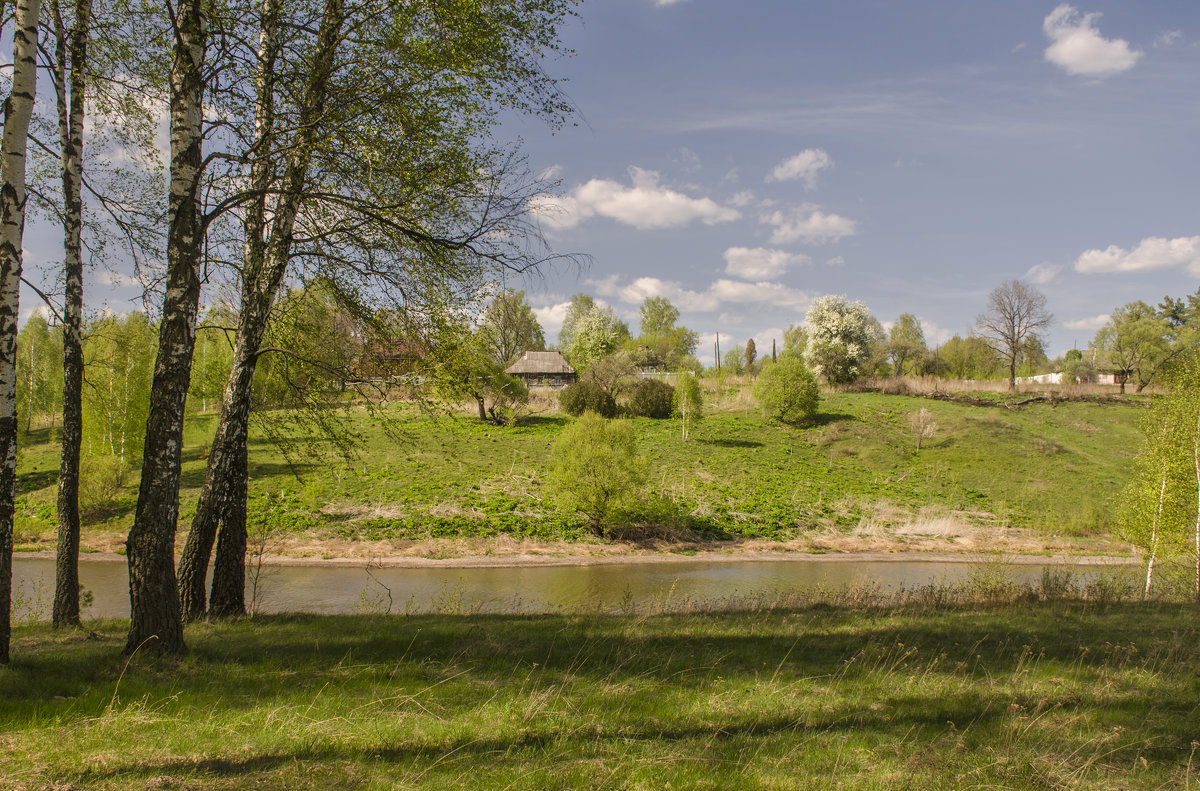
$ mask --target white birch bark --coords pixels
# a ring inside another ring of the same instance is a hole
[[[51,622],[56,626],[80,624],[78,569],[80,522],[78,498],[80,455],[82,439],[82,400],[83,360],[82,342],[83,276],[81,231],[82,227],[82,160],[86,86],[85,69],[92,0],[77,0],[69,42],[58,4],[54,0],[56,47],[56,90],[58,104],[62,161],[61,178],[63,190],[65,299],[63,321],[64,379],[62,440],[57,498],[58,530],[55,595]]]
[[[200,0],[187,0],[176,7],[174,54],[170,78],[171,151],[166,285],[160,329],[159,346],[152,383],[140,488],[134,521],[126,544],[130,577],[131,624],[125,650],[128,654],[141,649],[157,653],[178,654],[186,652],[174,560],[184,412],[191,368],[200,289],[200,273],[203,232],[201,219],[202,134],[206,24]]]
[[[16,344],[26,189],[25,175],[28,128],[34,105],[36,85],[36,59],[40,0],[20,0],[16,5],[14,22],[12,91],[4,104],[4,125],[0,148],[0,466],[0,618],[0,663],[8,663],[11,619],[11,587],[17,429],[16,400]]]

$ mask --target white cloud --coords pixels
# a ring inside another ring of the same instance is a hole
[[[776,277],[787,271],[790,267],[811,264],[811,258],[805,255],[789,253],[783,250],[763,248],[730,247],[725,251],[726,273],[748,280],[760,280]]]
[[[593,179],[560,196],[546,195],[535,200],[531,208],[540,221],[553,228],[570,228],[593,216],[603,216],[639,229],[655,229],[679,227],[697,220],[710,225],[739,219],[741,215],[736,209],[720,205],[708,198],[694,198],[659,185],[659,173],[630,166],[631,187],[612,180]]]
[[[806,149],[781,163],[767,176],[766,181],[804,180],[806,189],[811,190],[816,188],[818,174],[820,170],[831,167],[834,163],[829,154],[820,149]]]
[[[37,305],[24,307],[19,310],[19,321],[22,323],[30,318],[36,316],[48,321],[51,319],[52,315],[48,307],[42,303]]]
[[[803,204],[790,210],[779,210],[760,216],[760,222],[776,227],[769,241],[774,244],[783,244],[800,240],[811,243],[821,243],[836,242],[842,238],[854,235],[858,229],[855,221],[839,215],[822,211],[819,206],[811,204]]]
[[[749,190],[743,190],[736,193],[729,201],[730,205],[741,208],[745,207],[753,203],[756,199],[754,193]]]
[[[1125,273],[1151,271],[1184,267],[1193,276],[1200,276],[1200,236],[1169,239],[1154,237],[1144,239],[1132,252],[1112,244],[1104,250],[1095,249],[1087,250],[1079,256],[1074,265],[1075,270],[1082,273]]]
[[[1099,329],[1109,322],[1111,317],[1110,314],[1100,314],[1100,315],[1074,320],[1064,322],[1064,326],[1070,330],[1081,330],[1094,331]]]
[[[1183,33],[1179,30],[1172,30],[1163,33],[1154,40],[1153,46],[1157,48],[1164,47],[1169,47],[1183,39]]]
[[[557,333],[561,328],[571,302],[567,301],[551,305],[533,308],[539,323],[547,335]]]
[[[839,255],[833,257],[829,259],[825,262],[825,266],[832,267],[839,267],[845,265],[845,258]]]
[[[624,285],[609,279],[590,283],[598,292],[629,304],[639,304],[649,297],[665,297],[682,311],[714,312],[726,305],[761,305],[806,310],[812,297],[805,292],[774,282],[767,281],[747,282],[722,278],[715,281],[705,290],[699,291],[685,288],[680,283],[653,277],[640,277]]]
[[[107,270],[102,270],[96,274],[96,282],[102,285],[122,287],[142,286],[141,282],[133,276],[122,273],[114,272]]]
[[[1043,27],[1052,44],[1044,51],[1045,59],[1073,75],[1100,78],[1120,73],[1132,69],[1143,54],[1139,51],[1131,49],[1129,42],[1123,39],[1105,39],[1095,27],[1095,21],[1100,17],[1099,13],[1080,14],[1073,6],[1064,3],[1055,8],[1044,20]]]
[[[925,318],[918,317],[918,321],[921,327],[927,343],[936,346],[946,343],[954,336],[954,332],[940,326],[933,321]]]
[[[680,2],[684,2],[687,0],[655,0],[655,5],[660,7],[665,6],[676,4]]]
[[[1030,268],[1025,274],[1023,279],[1027,280],[1035,284],[1044,285],[1053,281],[1061,269],[1061,266],[1050,264],[1038,264]]]

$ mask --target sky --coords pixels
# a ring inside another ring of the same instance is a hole
[[[553,342],[572,294],[586,292],[612,307],[638,332],[638,307],[647,296],[667,296],[681,311],[680,323],[700,332],[700,360],[711,362],[714,336],[720,334],[722,351],[753,337],[761,351],[803,318],[812,298],[830,293],[861,301],[887,326],[905,311],[919,317],[931,346],[970,331],[992,288],[1018,278],[1042,290],[1056,319],[1047,337],[1051,357],[1088,344],[1113,308],[1138,298],[1149,302],[1196,292],[1200,268],[1200,4],[1192,0],[1080,0],[1070,5],[1026,0],[741,0],[585,0],[562,34],[575,55],[546,62],[578,109],[574,124],[555,132],[535,118],[507,117],[496,133],[503,140],[519,140],[531,167],[559,186],[536,203],[536,218],[554,250],[584,256],[587,264],[553,266],[508,285],[523,289]],[[118,311],[140,308],[140,285],[118,267],[91,271],[87,294]],[[26,236],[27,271],[52,273],[61,257],[59,233],[35,220]],[[22,292],[23,315],[37,307],[35,294]]]
[[[546,63],[578,108],[577,125],[554,132],[535,119],[509,119],[500,134],[521,139],[531,167],[558,181],[557,193],[538,202],[537,219],[555,250],[589,256],[586,267],[559,267],[512,285],[524,288],[550,339],[559,329],[570,295],[586,291],[614,308],[637,333],[638,306],[646,296],[667,296],[681,311],[681,323],[701,333],[700,359],[711,360],[713,335],[720,333],[722,351],[753,337],[762,351],[790,324],[801,323],[812,298],[831,293],[862,301],[887,326],[905,311],[919,317],[931,345],[970,331],[991,289],[1012,278],[1042,290],[1056,319],[1048,334],[1051,357],[1088,344],[1114,307],[1139,298],[1151,303],[1197,291],[1200,262],[1200,4],[1193,2],[1038,2],[846,0],[798,3],[788,0],[591,0],[563,33],[575,56]]]

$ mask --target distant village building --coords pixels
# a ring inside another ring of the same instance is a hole
[[[1014,384],[1021,385],[1044,384],[1063,384],[1063,373],[1060,372],[1035,375],[1027,377],[1017,377]]]
[[[558,351],[528,351],[512,365],[506,369],[505,373],[521,377],[528,388],[538,387],[554,389],[562,389],[576,381],[577,374]]]

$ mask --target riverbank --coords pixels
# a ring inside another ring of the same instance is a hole
[[[931,598],[919,603],[651,615],[263,617],[189,627],[190,654],[182,660],[120,659],[126,623],[94,622],[85,633],[21,626],[13,634],[13,665],[0,670],[0,788],[237,789],[409,788],[413,789],[676,788],[1037,788],[1138,789],[1188,787],[1195,764],[1194,658],[1200,648],[1194,605],[1037,599],[989,606]]]
[[[980,528],[962,523],[951,527],[944,521],[887,529],[868,527],[860,531],[814,531],[791,541],[747,540],[733,541],[605,541],[553,542],[505,537],[432,539],[424,541],[357,541],[308,535],[281,535],[252,552],[250,562],[271,566],[370,566],[384,568],[451,568],[621,564],[632,563],[783,561],[958,561],[988,559],[1014,563],[1039,564],[1069,563],[1076,565],[1130,563],[1138,560],[1129,545],[1102,537],[1051,537],[1016,528]],[[121,536],[85,536],[83,558],[99,561],[124,561]],[[16,557],[50,559],[55,550],[27,544]]]

